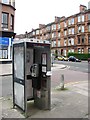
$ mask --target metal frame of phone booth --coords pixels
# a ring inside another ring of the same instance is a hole
[[[14,41],[13,44],[13,63],[12,61],[13,67],[13,105],[14,109],[16,105],[18,107],[21,109],[26,113],[27,113],[27,101],[33,99],[34,101],[35,106],[40,109],[46,109],[50,110],[51,108],[51,56],[50,43],[45,43],[46,41],[35,39],[23,39],[19,41]]]

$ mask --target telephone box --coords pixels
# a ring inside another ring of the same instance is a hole
[[[27,101],[32,100],[34,100],[34,103],[37,108],[41,109],[45,109],[50,110],[51,106],[51,97],[50,93],[51,85],[51,58],[50,43],[46,43],[45,41],[34,39],[26,39],[28,38],[18,41],[14,41],[13,44],[13,104],[14,108],[16,106],[20,108],[25,112],[27,111]]]

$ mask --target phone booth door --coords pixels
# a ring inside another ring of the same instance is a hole
[[[25,61],[24,57],[25,59],[24,55],[25,56],[24,52],[25,54],[24,49],[24,43],[20,43],[22,44],[14,44],[13,47],[13,102],[14,106],[18,106],[19,107],[24,111],[25,111],[25,81],[24,66]]]

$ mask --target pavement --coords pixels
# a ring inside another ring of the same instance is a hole
[[[12,75],[12,64],[10,63],[8,64],[0,64],[0,76],[3,76]]]
[[[61,91],[60,86],[56,86],[56,88],[52,89],[51,94],[51,110],[40,110],[36,108],[35,107],[33,102],[32,100],[29,104],[27,115],[28,113],[28,118],[84,118],[89,118],[90,120],[90,114],[88,110],[88,92],[88,81],[86,80],[82,82],[82,81],[68,83],[64,85],[64,88],[66,89],[62,90]],[[13,109],[12,100],[12,96],[7,96],[9,97],[4,97],[0,98],[0,117],[7,118],[25,118],[25,114],[19,109],[17,108]],[[0,69],[2,66],[2,70],[0,72],[0,76],[5,75],[6,75],[12,74],[12,65],[10,64],[5,64],[7,65],[2,64],[1,66],[0,64]],[[51,69],[53,72],[56,69],[63,69],[67,67],[63,65],[54,64],[52,68]]]

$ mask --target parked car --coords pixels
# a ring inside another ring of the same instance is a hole
[[[61,56],[57,58],[58,60],[63,61],[68,61],[68,58],[63,56]]]
[[[68,57],[64,57],[64,61],[68,61]]]
[[[74,62],[80,62],[82,61],[73,56],[70,56],[68,60]]]
[[[60,56],[56,59],[62,61],[64,60],[63,56]]]

